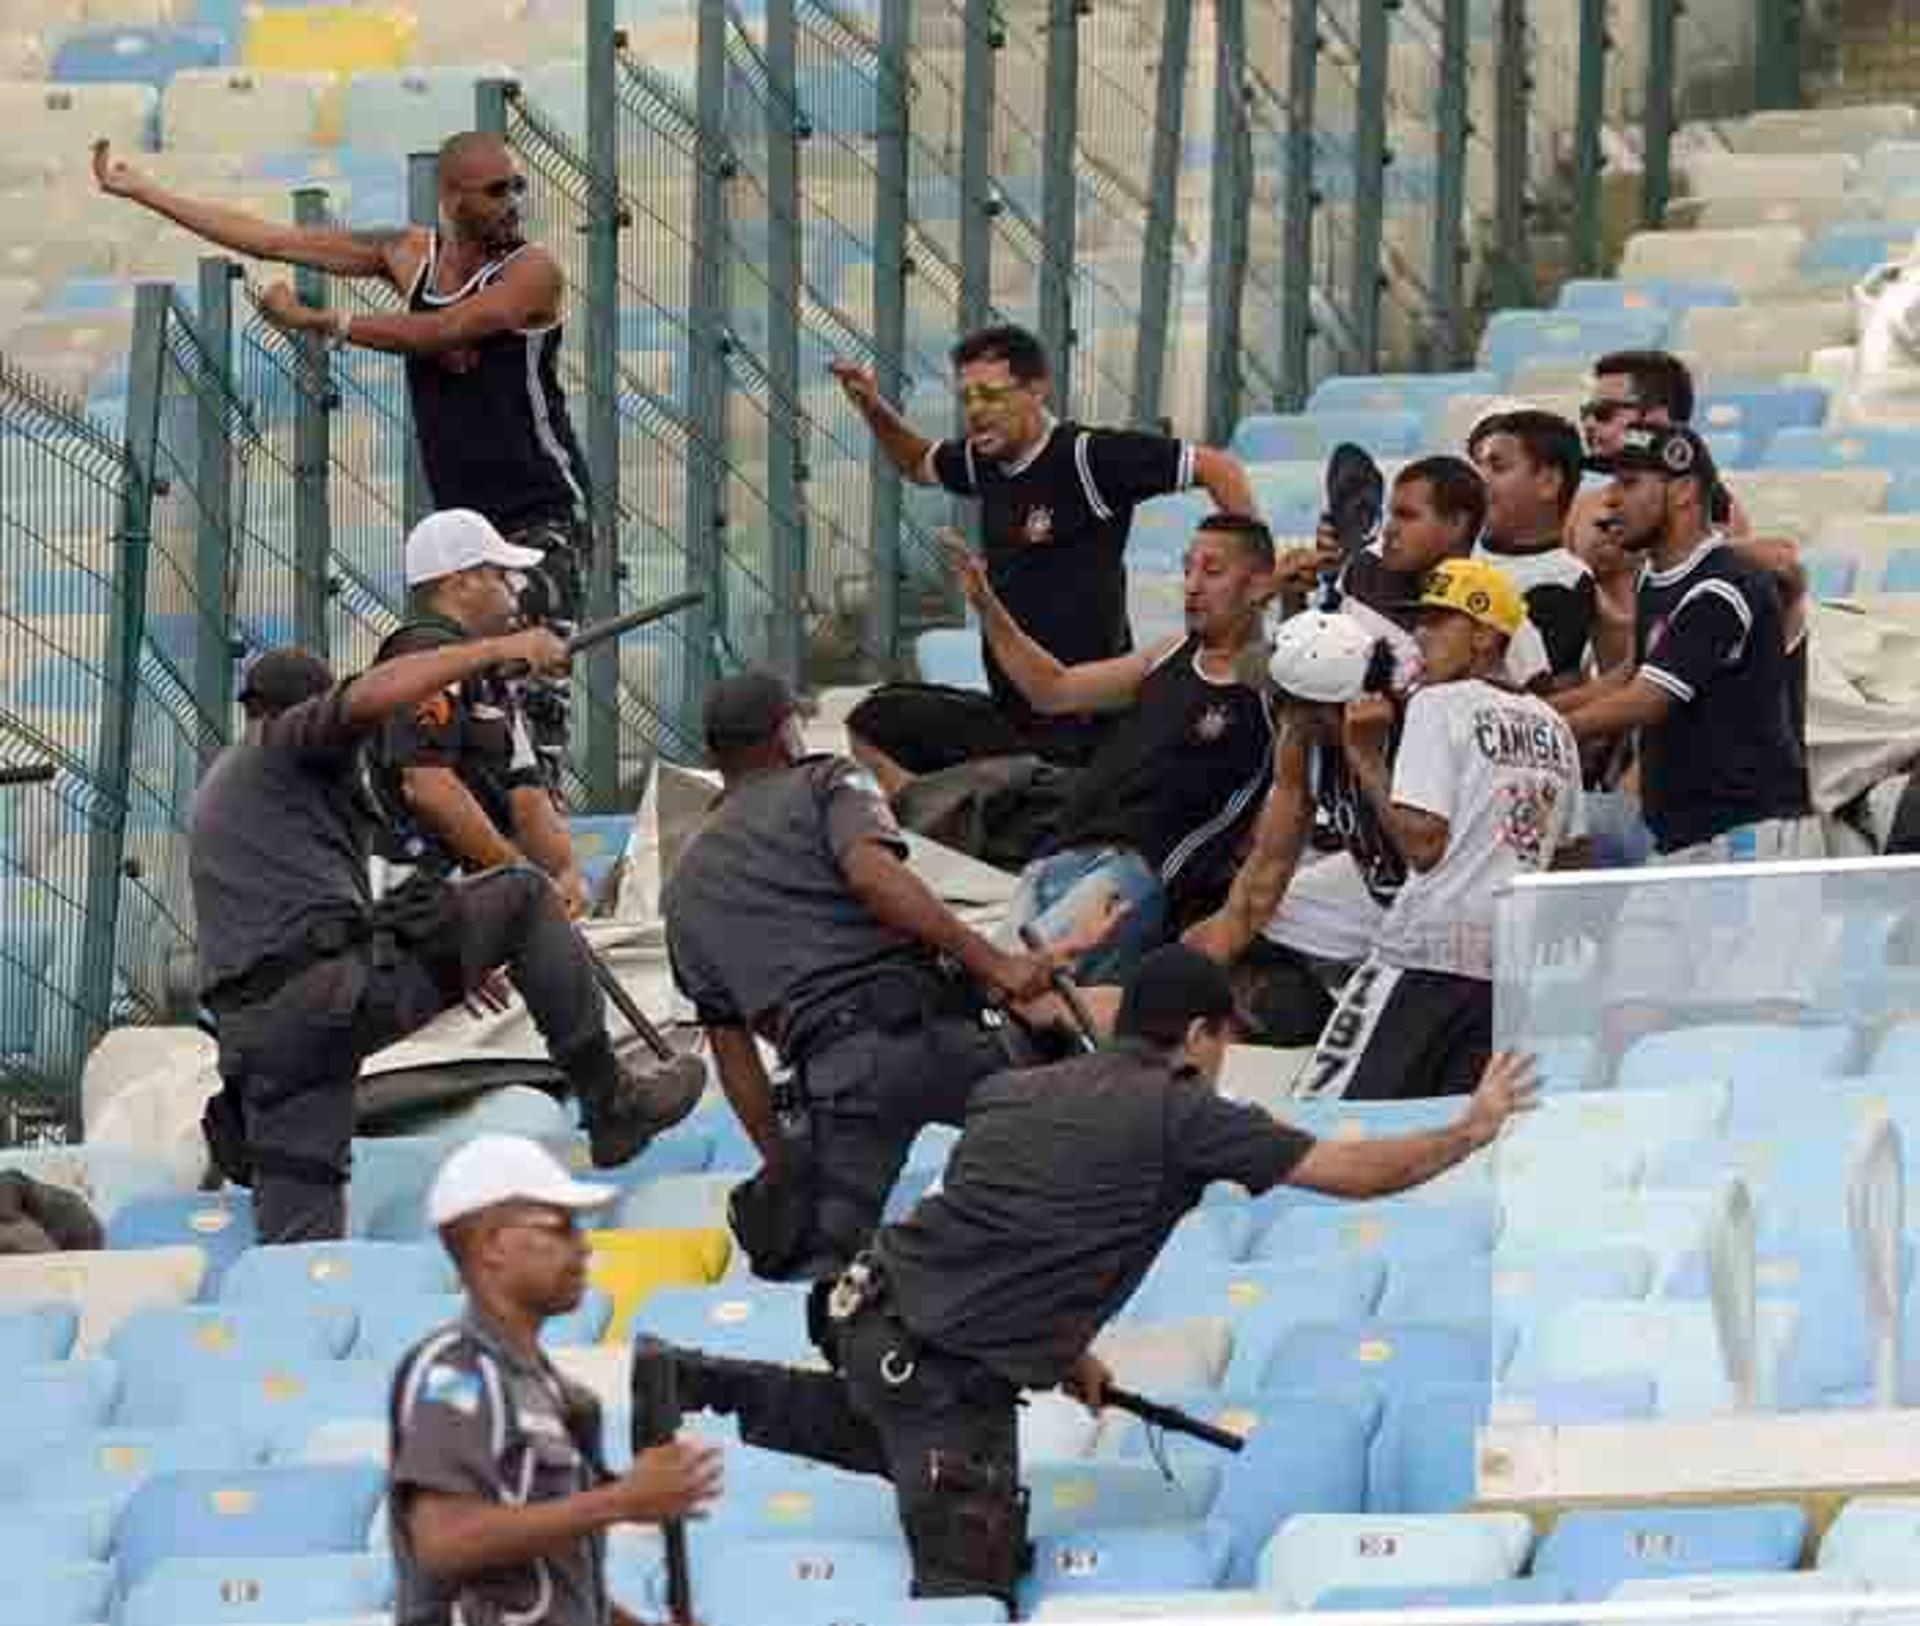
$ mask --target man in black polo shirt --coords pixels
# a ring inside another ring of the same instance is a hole
[[[1241,464],[1226,453],[1155,434],[1095,428],[1055,420],[1046,406],[1053,381],[1045,351],[1032,333],[1003,325],[966,336],[951,352],[966,428],[965,438],[934,441],[912,428],[879,395],[871,369],[835,362],[833,373],[902,477],[982,502],[986,563],[995,592],[1046,651],[1068,665],[1110,659],[1131,649],[1124,557],[1134,508],[1149,498],[1201,486],[1220,511],[1252,515],[1256,504]],[[1088,760],[1100,734],[1096,720],[1085,715],[1043,717],[1029,705],[987,649],[992,708],[967,691],[899,684],[876,691],[847,720],[857,756],[879,771],[888,763],[908,773],[932,772],[978,757],[1030,752],[1073,765]]]
[[[1461,1117],[1445,1129],[1389,1139],[1317,1141],[1256,1106],[1224,1100],[1214,1091],[1232,1028],[1232,997],[1223,968],[1178,945],[1147,957],[1121,996],[1115,1049],[1036,1069],[1000,1073],[976,1085],[939,1194],[925,1198],[905,1221],[880,1227],[869,1250],[839,1278],[814,1329],[834,1373],[718,1359],[642,1337],[634,1352],[635,1387],[656,1385],[661,1367],[671,1367],[681,1406],[737,1414],[745,1442],[893,1480],[920,1596],[992,1596],[1013,1604],[1027,1522],[1019,1482],[1016,1417],[1021,1390],[1063,1386],[1098,1410],[1109,1376],[1090,1346],[1139,1286],[1174,1227],[1216,1180],[1259,1194],[1284,1184],[1346,1198],[1375,1198],[1423,1184],[1493,1142],[1509,1117],[1532,1103],[1531,1066],[1519,1057],[1494,1057]]]

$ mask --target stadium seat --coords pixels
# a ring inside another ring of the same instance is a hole
[[[1265,1369],[1277,1340],[1291,1327],[1313,1319],[1355,1320],[1371,1315],[1380,1298],[1385,1269],[1378,1260],[1363,1259],[1322,1266],[1306,1263],[1198,1265],[1191,1261],[1167,1262],[1163,1254],[1123,1313],[1123,1320],[1149,1323],[1201,1316],[1225,1318],[1232,1330],[1233,1354],[1225,1380],[1229,1385],[1251,1380]]]
[[[630,1329],[720,1356],[819,1365],[820,1357],[806,1334],[805,1285],[763,1282],[743,1282],[708,1288],[667,1286],[656,1289],[641,1308]]]
[[[331,73],[221,68],[176,73],[166,90],[159,120],[169,149],[199,152],[286,150],[307,146],[321,137],[325,101],[335,85]]]
[[[71,159],[72,154],[85,152],[94,139],[110,140],[117,148],[134,151],[151,145],[157,97],[151,86],[127,84],[66,85],[34,81],[0,81],[0,127],[8,131],[9,156],[16,160],[36,156]]]
[[[1771,383],[1778,375],[1805,373],[1814,350],[1852,342],[1854,331],[1853,308],[1843,300],[1793,300],[1719,308],[1696,308],[1675,317],[1674,347],[1688,358],[1697,373],[1713,381],[1715,387],[1744,380]]]
[[[317,4],[280,8],[250,8],[245,15],[245,29],[240,45],[240,60],[249,69],[347,74],[404,67],[407,62],[417,24],[411,12],[400,9]]]
[[[293,1361],[269,1359],[241,1364],[240,1368],[188,1386],[177,1395],[177,1417],[187,1425],[203,1425],[225,1418],[250,1437],[262,1440],[269,1460],[291,1460],[301,1455],[313,1430],[322,1423],[385,1416],[393,1372],[387,1363],[362,1360]]]
[[[1883,264],[1903,259],[1914,243],[1915,229],[1912,223],[1857,220],[1829,227],[1807,244],[1799,267],[1806,278],[1854,283]]]
[[[898,1541],[815,1538],[755,1538],[749,1540],[704,1542],[699,1581],[701,1619],[713,1626],[746,1626],[775,1618],[789,1626],[829,1626],[833,1623],[887,1619],[907,1604],[911,1571],[905,1546]]]
[[[891,1485],[882,1478],[843,1471],[804,1459],[744,1446],[729,1453],[727,1491],[695,1532],[693,1561],[703,1569],[709,1565],[711,1546],[738,1548],[742,1542],[766,1539],[888,1542],[900,1529],[897,1502]]]
[[[1355,1388],[1388,1397],[1425,1382],[1488,1382],[1499,1367],[1497,1342],[1505,1342],[1494,1329],[1468,1329],[1454,1324],[1370,1320],[1311,1323],[1294,1329],[1279,1341],[1265,1371],[1256,1379],[1261,1387]]]
[[[259,1468],[235,1472],[189,1471],[156,1475],[133,1494],[117,1525],[115,1549],[119,1584],[128,1594],[159,1564],[167,1559],[279,1557],[363,1551],[385,1479],[378,1467],[357,1464]]]
[[[1479,1585],[1389,1586],[1367,1586],[1337,1587],[1321,1595],[1314,1607],[1316,1612],[1360,1612],[1418,1610],[1492,1610],[1511,1606],[1528,1607],[1564,1604],[1576,1601],[1574,1590],[1556,1579],[1527,1576]]]
[[[78,1328],[78,1312],[70,1304],[42,1304],[0,1312],[0,1369],[7,1370],[65,1360],[71,1354]]]
[[[725,1275],[731,1254],[730,1234],[723,1228],[699,1230],[629,1230],[623,1228],[592,1233],[589,1282],[611,1299],[611,1315],[604,1335],[617,1342],[627,1340],[636,1314],[656,1290],[667,1287],[693,1288],[718,1282]],[[641,1196],[674,1182],[660,1181]]]
[[[1845,1209],[1844,1163],[1834,1169],[1841,1179],[1827,1194],[1834,1218],[1825,1230],[1836,1240],[1762,1243],[1755,1265],[1756,1291],[1761,1300],[1792,1305],[1799,1311],[1800,1333],[1789,1356],[1791,1368],[1782,1378],[1797,1393],[1811,1393],[1818,1403],[1845,1403],[1871,1386],[1872,1356],[1855,1259],[1849,1245],[1837,1240]],[[1703,1299],[1708,1296],[1709,1273],[1705,1257],[1697,1254],[1681,1262],[1666,1286],[1667,1295],[1676,1299]],[[1903,1284],[1912,1280],[1912,1250],[1908,1245],[1903,1262]]]
[[[1283,1210],[1254,1245],[1250,1257],[1261,1261],[1322,1259],[1436,1260],[1486,1254],[1493,1246],[1495,1223],[1490,1205],[1477,1203],[1439,1205],[1390,1199],[1373,1202],[1299,1206]]]
[[[1749,1090],[1763,1086],[1802,1087],[1809,1081],[1843,1072],[1853,1041],[1850,1027],[1831,1023],[1812,1026],[1765,1024],[1717,1024],[1671,1030],[1641,1038],[1623,1055],[1618,1072],[1621,1089],[1660,1085],[1689,1087],[1702,1082],[1721,1080]]]
[[[1571,1297],[1641,1297],[1650,1289],[1653,1265],[1649,1254],[1638,1248],[1622,1247],[1583,1251],[1529,1251],[1523,1241],[1492,1255],[1437,1264],[1414,1260],[1390,1269],[1379,1312],[1383,1318],[1419,1321],[1450,1321],[1485,1326],[1492,1316],[1518,1327],[1536,1321],[1551,1307]]]
[[[1906,1591],[1920,1584],[1920,1498],[1864,1496],[1849,1499],[1828,1528],[1819,1545],[1817,1563],[1819,1570],[1853,1576],[1870,1588]]]
[[[197,28],[150,28],[121,26],[80,31],[63,37],[51,60],[48,77],[63,83],[117,83],[147,85],[161,91],[180,70],[213,68],[221,61],[226,41],[217,31]]]
[[[14,1568],[4,1595],[0,1597],[0,1626],[85,1626],[109,1619],[113,1572],[107,1564],[42,1560]]]
[[[349,1229],[355,1238],[373,1241],[420,1242],[427,1239],[426,1195],[439,1165],[455,1142],[449,1137],[423,1134],[376,1138],[356,1137],[352,1145],[348,1208]]]
[[[86,1505],[113,1515],[147,1479],[157,1474],[196,1470],[238,1471],[259,1465],[264,1442],[223,1420],[206,1426],[145,1429],[116,1427],[90,1432],[22,1436],[19,1443],[31,1447],[0,1471],[0,1492],[10,1504]]]
[[[1798,1504],[1775,1502],[1723,1507],[1639,1507],[1628,1509],[1581,1509],[1563,1513],[1539,1545],[1532,1564],[1535,1576],[1559,1578],[1584,1590],[1634,1579],[1725,1571],[1779,1571],[1796,1567],[1809,1530],[1806,1513]]]
[[[1677,314],[1691,309],[1728,307],[1740,303],[1740,295],[1730,284],[1719,280],[1688,281],[1665,279],[1638,281],[1574,278],[1561,285],[1556,307],[1570,311],[1658,310]]]
[[[1565,1303],[1541,1326],[1534,1341],[1539,1375],[1552,1382],[1607,1377],[1645,1377],[1656,1385],[1658,1413],[1663,1417],[1690,1418],[1719,1415],[1735,1404],[1711,1307],[1707,1302],[1588,1300]],[[1760,1405],[1764,1409],[1792,1409],[1813,1399],[1804,1389],[1782,1388],[1799,1381],[1795,1344],[1802,1335],[1799,1314],[1793,1306],[1762,1299],[1758,1311]]]
[[[1521,1571],[1533,1542],[1532,1523],[1522,1514],[1510,1512],[1437,1515],[1299,1515],[1287,1521],[1268,1545],[1260,1561],[1261,1586],[1290,1609],[1312,1608],[1330,1591],[1353,1587],[1403,1587],[1484,1585],[1510,1580]]]
[[[710,1162],[709,1171],[697,1174],[667,1175],[646,1182],[629,1191],[613,1208],[614,1231],[639,1233],[676,1232],[697,1235],[713,1229],[726,1230],[728,1223],[728,1197],[745,1172],[730,1164],[724,1167]],[[702,1115],[698,1110],[688,1121],[697,1121]]]
[[[1758,534],[1776,532],[1797,540],[1816,535],[1835,514],[1873,514],[1889,510],[1897,493],[1903,502],[1911,500],[1905,487],[1896,488],[1893,475],[1884,469],[1854,468],[1804,471],[1765,469],[1743,471],[1737,482],[1740,500]]]
[[[1491,394],[1498,389],[1498,378],[1489,371],[1418,374],[1377,374],[1327,377],[1316,386],[1308,400],[1307,412],[1412,412],[1425,416],[1452,396],[1462,394]]]
[[[184,1304],[196,1295],[206,1270],[206,1257],[199,1249],[181,1247],[0,1258],[0,1307],[57,1302],[72,1304],[80,1317],[74,1352],[83,1356],[103,1348],[117,1325],[148,1306]]]
[[[89,1504],[51,1505],[9,1507],[0,1523],[0,1563],[5,1563],[11,1577],[89,1563],[107,1556],[111,1532],[107,1509]]]
[[[370,1614],[387,1607],[392,1595],[392,1565],[387,1555],[367,1553],[290,1557],[252,1555],[239,1557],[160,1560],[126,1597],[117,1617],[117,1626],[196,1626],[203,1622],[278,1623]]]
[[[0,1149],[0,1170],[17,1169],[35,1180],[73,1192],[83,1198],[105,1227],[122,1206],[134,1198],[175,1190],[174,1177],[163,1163],[117,1146],[76,1145],[26,1149],[12,1148]]]
[[[1741,196],[1766,198],[1785,196],[1838,196],[1847,190],[1858,164],[1850,154],[1808,148],[1789,153],[1761,153],[1709,150],[1692,152],[1684,161],[1686,188],[1691,197]]]
[[[134,1198],[118,1208],[106,1226],[106,1246],[112,1250],[184,1245],[198,1247],[207,1259],[206,1292],[215,1292],[227,1266],[256,1241],[251,1199],[246,1193],[168,1193]]]
[[[915,668],[920,681],[986,693],[988,685],[979,632],[969,628],[937,628],[919,634],[914,643]]]
[[[1196,526],[1212,508],[1211,499],[1195,493],[1179,493],[1150,499],[1136,506],[1127,549],[1129,566],[1136,569],[1151,567],[1177,569]]]
[[[115,1403],[118,1374],[112,1362],[98,1359],[81,1359],[38,1364],[14,1369],[0,1393],[0,1433],[69,1433],[96,1429],[105,1423]]]
[[[1422,420],[1413,412],[1318,411],[1301,414],[1253,414],[1239,420],[1228,449],[1246,461],[1261,462],[1326,458],[1340,443],[1355,443],[1377,458],[1410,456],[1422,445]]]
[[[462,1318],[467,1306],[464,1294],[400,1296],[363,1302],[359,1307],[357,1331],[352,1350],[354,1359],[382,1364],[391,1369],[406,1352],[436,1329]],[[574,1311],[547,1319],[542,1328],[542,1340],[549,1347],[587,1345],[599,1342],[606,1330],[613,1306],[609,1295],[590,1287],[581,1303]]]
[[[1612,350],[1660,347],[1666,340],[1669,323],[1664,310],[1624,310],[1612,312],[1571,312],[1504,310],[1493,314],[1482,336],[1478,356],[1481,365],[1507,381],[1520,366],[1558,360],[1581,366]]]
[[[485,78],[513,78],[510,68],[478,67],[363,69],[354,72],[342,94],[341,125],[360,150],[400,155],[436,150],[450,135],[473,128],[477,84]]]
[[[1734,389],[1706,389],[1697,404],[1694,423],[1706,434],[1733,431],[1746,435],[1760,457],[1773,436],[1786,429],[1820,427],[1828,410],[1827,392],[1815,384],[1794,384]]]
[[[1749,229],[1640,231],[1629,237],[1617,273],[1626,280],[1720,278],[1731,283],[1748,299],[1793,284],[1806,240],[1805,234],[1794,227],[1759,227]]]
[[[1197,1317],[1183,1321],[1152,1324],[1110,1323],[1095,1339],[1093,1351],[1108,1364],[1122,1386],[1141,1392],[1158,1392],[1166,1389],[1215,1387],[1222,1381],[1232,1352],[1232,1334],[1228,1322],[1222,1317]]]
[[[347,1241],[285,1245],[251,1250],[229,1268],[222,1282],[220,1296],[222,1304],[273,1303],[353,1306],[367,1299],[398,1294],[451,1293],[457,1284],[451,1261],[437,1243],[395,1243]]]
[[[1841,430],[1798,429],[1782,431],[1771,440],[1763,461],[1768,468],[1836,469],[1857,467],[1884,468],[1898,473],[1912,467],[1920,457],[1920,429],[1861,428]]]
[[[1217,1451],[1201,1456],[1187,1456],[1171,1474],[1148,1461],[1091,1459],[1022,1463],[1022,1478],[1030,1493],[1030,1531],[1035,1538],[1066,1535],[1089,1528],[1153,1528],[1188,1524],[1207,1516],[1219,1493],[1227,1459]]]
[[[1194,1525],[1145,1529],[1087,1530],[1036,1541],[1033,1569],[1019,1584],[1020,1612],[1023,1617],[1056,1600],[1109,1593],[1168,1592],[1210,1590],[1222,1584],[1231,1553],[1231,1536],[1226,1524],[1210,1520]]]
[[[124,1425],[159,1425],[177,1420],[183,1392],[273,1361],[303,1365],[342,1357],[355,1336],[354,1316],[346,1307],[264,1304],[212,1307],[157,1307],[141,1311],[120,1325],[105,1347],[123,1375],[115,1416]]]

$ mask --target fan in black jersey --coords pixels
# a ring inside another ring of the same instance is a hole
[[[1053,380],[1045,350],[1031,333],[1002,325],[968,335],[951,352],[966,437],[936,441],[912,428],[880,395],[872,369],[842,361],[831,369],[887,456],[906,479],[980,501],[986,568],[996,596],[1048,654],[1069,665],[1115,658],[1131,650],[1124,557],[1135,507],[1144,500],[1197,486],[1208,490],[1218,511],[1253,515],[1256,502],[1240,463],[1227,453],[1165,436],[1056,421],[1047,406]],[[967,692],[924,685],[893,685],[877,691],[847,719],[856,752],[891,790],[897,775],[933,772],[973,758],[1031,751],[1061,763],[1085,763],[1104,731],[1093,716],[1041,716],[987,649],[992,705]]]
[[[472,131],[449,138],[439,152],[439,227],[362,230],[282,224],[170,192],[98,142],[93,167],[101,190],[136,202],[228,252],[387,284],[407,301],[406,311],[351,313],[306,307],[283,282],[260,296],[262,315],[281,329],[403,356],[427,482],[435,509],[469,509],[486,517],[511,543],[543,550],[548,619],[576,620],[587,535],[587,473],[557,375],[566,284],[554,255],[523,238],[521,204],[526,184],[503,138]]]

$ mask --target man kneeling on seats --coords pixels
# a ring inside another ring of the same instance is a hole
[[[1321,1143],[1254,1106],[1224,1100],[1214,1091],[1231,1033],[1232,994],[1223,968],[1178,944],[1149,954],[1125,988],[1116,1023],[1117,1048],[1045,1067],[1001,1073],[976,1084],[940,1192],[921,1201],[906,1220],[880,1227],[867,1250],[811,1300],[812,1333],[835,1371],[824,1372],[713,1357],[644,1337],[635,1345],[635,1394],[674,1391],[682,1408],[736,1414],[744,1442],[892,1479],[913,1563],[916,1596],[994,1595],[1011,1606],[1025,1562],[1026,1506],[1019,1482],[1016,1417],[1021,1390],[1061,1386],[1098,1410],[1109,1378],[1091,1343],[1133,1294],[1175,1226],[1216,1179],[1260,1193],[1284,1183],[1352,1199],[1385,1196],[1426,1182],[1492,1142],[1511,1115],[1533,1104],[1532,1066],[1520,1057],[1494,1056],[1458,1121],[1442,1130],[1394,1138]]]

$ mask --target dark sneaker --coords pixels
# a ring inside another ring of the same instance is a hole
[[[658,1135],[683,1120],[696,1106],[706,1086],[706,1066],[698,1056],[680,1056],[669,1062],[625,1056],[618,1060],[615,1085],[607,1094],[584,1104],[592,1161],[597,1168],[609,1168],[624,1164],[639,1154]]]

